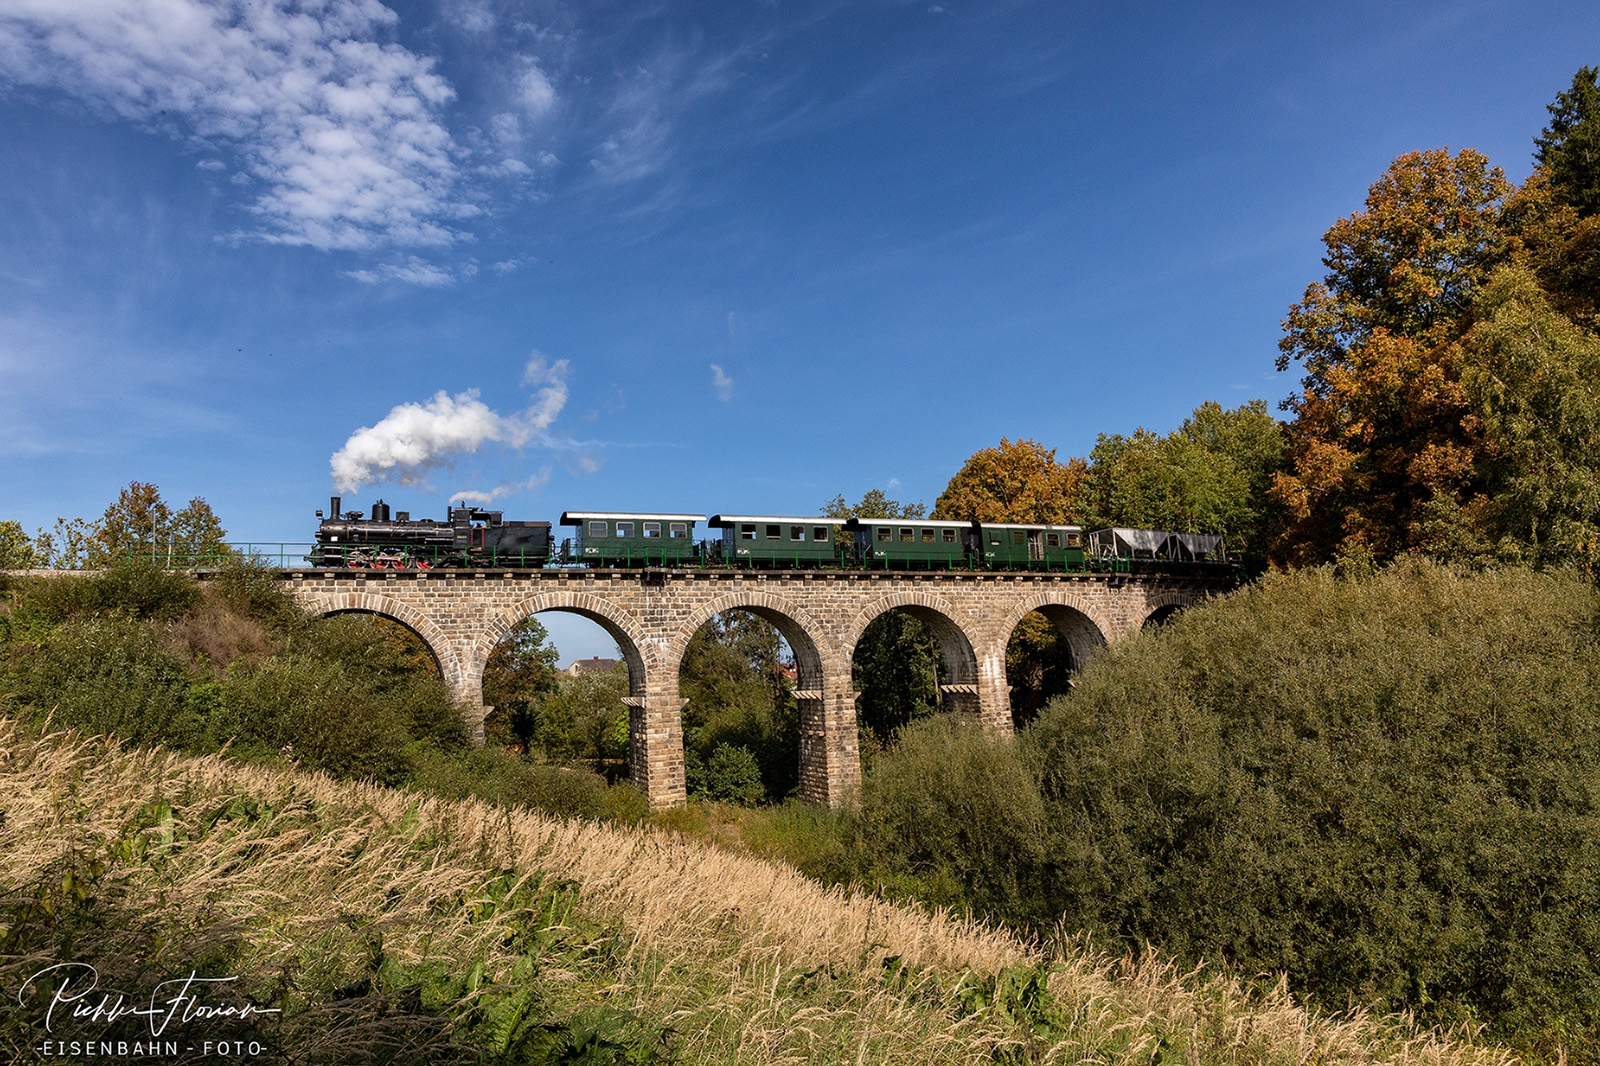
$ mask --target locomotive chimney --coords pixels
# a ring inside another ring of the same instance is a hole
[[[334,520],[338,520],[342,516],[341,505],[341,498],[333,495],[330,499],[330,508],[329,517]]]

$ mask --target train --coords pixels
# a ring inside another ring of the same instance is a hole
[[[343,511],[341,497],[333,496],[327,515],[318,509],[319,528],[307,562],[314,568],[429,570],[437,568],[543,569],[547,567],[757,569],[1017,570],[1095,573],[1220,574],[1239,570],[1220,534],[1106,527],[1086,533],[1081,526],[898,518],[849,518],[567,511],[558,523],[576,530],[557,545],[549,522],[505,520],[502,511],[459,505],[448,509],[446,520],[416,519],[378,499],[369,512]],[[699,539],[700,530],[715,534]]]

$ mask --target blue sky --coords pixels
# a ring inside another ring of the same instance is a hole
[[[930,505],[967,456],[1006,435],[1085,455],[1099,434],[1172,429],[1202,400],[1282,399],[1295,377],[1272,370],[1280,318],[1321,269],[1319,235],[1405,150],[1476,147],[1520,181],[1549,104],[1581,65],[1600,63],[1600,5],[1588,2],[1249,3],[1105,2],[664,2],[6,0],[0,14],[0,517],[46,527],[59,516],[95,517],[129,480],[155,482],[172,503],[206,497],[236,540],[306,541],[337,483],[351,508],[376,500],[440,518],[450,499],[491,500],[511,517],[554,520],[565,509],[811,514],[829,498],[877,489]]]

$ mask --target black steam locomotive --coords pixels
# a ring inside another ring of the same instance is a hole
[[[341,511],[341,497],[331,497],[329,513],[315,512],[320,520],[315,546],[307,561],[317,567],[431,569],[437,566],[489,566],[519,568],[542,568],[550,557],[551,525],[547,522],[504,521],[501,512],[463,506],[451,508],[446,522],[429,519],[412,520],[408,511],[394,511],[381,499],[373,506],[370,518],[359,511]]]
[[[307,558],[313,567],[427,569],[442,567],[529,569],[566,565],[597,567],[730,567],[772,569],[843,568],[923,570],[1030,570],[1125,573],[1214,573],[1238,570],[1219,535],[1151,530],[1105,529],[1086,534],[1080,526],[973,521],[714,515],[598,512],[563,512],[559,523],[576,528],[574,536],[554,545],[549,522],[505,521],[501,512],[465,506],[451,507],[447,521],[416,520],[378,500],[369,518],[358,511],[342,512],[340,497],[332,497],[328,517],[321,512],[315,547]],[[721,534],[718,539],[696,540],[697,524]]]

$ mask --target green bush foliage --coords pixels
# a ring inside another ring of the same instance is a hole
[[[720,744],[713,751],[710,758],[706,761],[699,785],[698,793],[707,798],[748,806],[763,802],[766,797],[760,766],[754,754],[742,745]]]
[[[202,702],[187,699],[188,681],[182,664],[162,648],[152,627],[121,615],[72,620],[54,629],[39,646],[32,649],[22,676],[22,693],[40,715],[51,714],[57,723],[95,733],[111,733],[136,743],[161,743],[191,749],[203,740],[207,727]]]
[[[1112,649],[1080,672],[1072,695],[1057,699],[1013,747],[941,723],[904,730],[865,784],[851,858],[851,875],[1046,932],[1053,919],[1138,951],[1148,943],[1189,962],[1225,960],[1244,974],[1288,974],[1291,986],[1324,1008],[1343,1008],[1353,997],[1439,1023],[1486,1022],[1490,1035],[1550,1056],[1555,1042],[1592,1060],[1600,1050],[1600,784],[1600,594],[1581,577],[1517,571],[1471,573],[1412,561],[1383,570],[1280,575]]]

